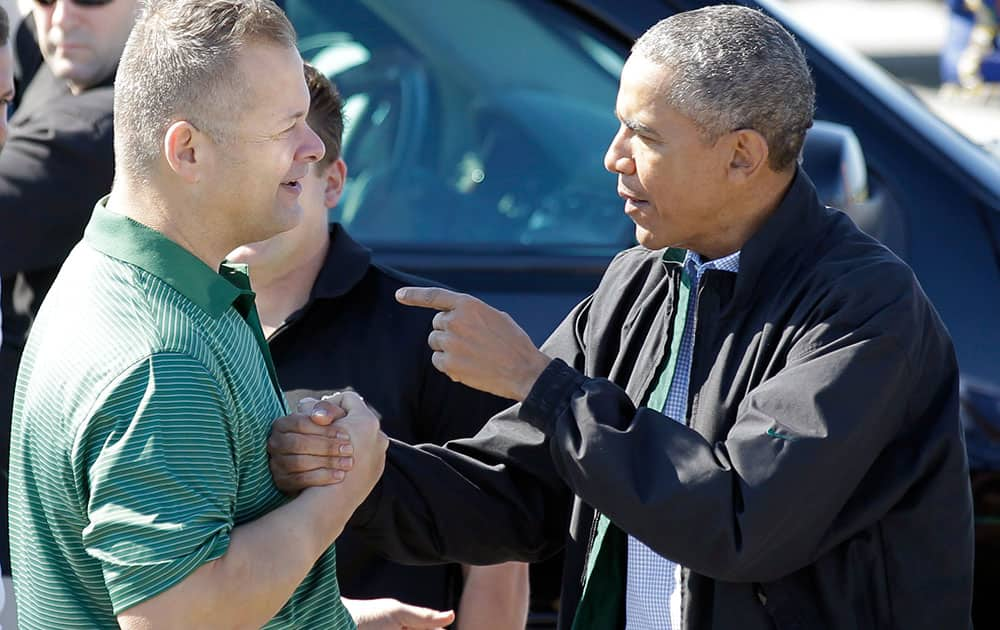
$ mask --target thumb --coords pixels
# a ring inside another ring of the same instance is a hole
[[[345,416],[345,411],[344,409],[328,400],[324,400],[316,401],[309,415],[311,419],[314,423],[322,426],[326,426],[333,422]]]
[[[453,611],[437,611],[432,609],[409,605],[405,604],[401,604],[396,616],[396,620],[403,626],[417,630],[421,630],[438,629],[450,624],[454,621],[455,615]]]
[[[342,410],[348,414],[356,412],[361,412],[370,411],[362,396],[353,391],[348,390],[335,393],[329,396],[324,396],[323,401],[327,402],[330,404],[339,406]]]

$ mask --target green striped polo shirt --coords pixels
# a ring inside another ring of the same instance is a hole
[[[172,587],[200,566],[226,553],[233,527],[257,519],[288,500],[273,486],[265,447],[272,420],[286,411],[257,319],[245,270],[224,264],[218,273],[162,234],[106,209],[103,201],[97,205],[82,242],[70,254],[40,309],[23,355],[14,402],[10,471],[10,512],[14,582],[21,630],[117,627],[116,614]],[[335,548],[331,545],[267,628],[355,628],[341,601],[335,571]]]

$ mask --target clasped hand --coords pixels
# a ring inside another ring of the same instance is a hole
[[[274,420],[268,444],[271,473],[277,487],[287,494],[295,494],[307,487],[322,486],[345,482],[357,486],[363,500],[381,475],[384,465],[388,439],[381,430],[378,418],[357,393],[348,391],[335,393],[320,400],[306,398],[298,403],[297,413]]]

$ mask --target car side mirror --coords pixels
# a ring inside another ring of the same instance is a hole
[[[803,150],[803,167],[813,182],[823,203],[848,212],[851,206],[863,202],[868,198],[867,165],[858,138],[850,127],[825,121],[815,121],[813,127],[808,130]]]
[[[868,166],[858,138],[850,127],[826,121],[816,121],[807,133],[802,156],[802,166],[816,187],[821,202],[845,212],[861,230],[880,241],[902,257],[906,255],[906,242],[905,225],[902,214],[883,182],[870,182]]]

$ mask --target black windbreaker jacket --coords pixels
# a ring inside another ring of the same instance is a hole
[[[542,558],[566,546],[560,628],[569,629],[579,597],[596,508],[624,530],[683,567],[683,628],[880,628],[969,628],[973,547],[973,521],[964,445],[958,418],[958,371],[950,337],[908,267],[839,212],[821,206],[809,180],[800,170],[777,210],[743,248],[739,274],[708,271],[701,284],[687,426],[639,406],[670,346],[671,326],[681,268],[657,252],[635,247],[616,256],[595,293],[576,307],[542,348],[553,359],[525,402],[497,415],[474,438],[418,448],[392,442],[384,476],[353,520],[381,549],[399,561],[488,563]]]

